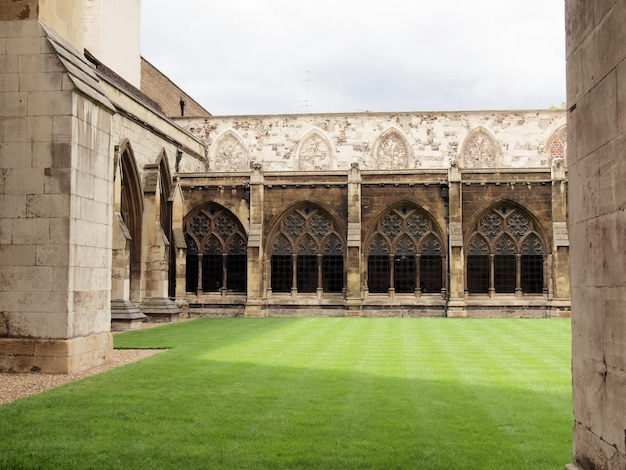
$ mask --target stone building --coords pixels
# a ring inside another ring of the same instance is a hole
[[[623,18],[626,13],[624,2],[567,0],[568,112],[556,110],[425,113],[379,113],[217,117],[212,115],[139,55],[140,0],[0,0],[0,371],[74,372],[106,361],[112,348],[111,328],[135,328],[147,319],[174,320],[180,315],[261,315],[564,316],[570,312],[568,228],[572,242],[574,408],[574,460],[581,469],[626,467],[623,288],[623,151]]]
[[[2,103],[1,274],[0,370],[74,371],[106,360],[111,347],[110,329],[139,328],[144,320],[174,321],[181,315],[342,315],[547,317],[569,315],[569,260],[567,228],[567,145],[565,112],[560,110],[423,113],[376,113],[214,117],[138,54],[140,0],[77,0],[60,4],[44,0],[2,1]],[[128,36],[120,45],[119,30]]]

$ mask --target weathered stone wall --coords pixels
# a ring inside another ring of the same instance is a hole
[[[626,125],[626,46],[625,38],[626,4],[622,1],[590,1],[566,0],[567,48],[567,81],[570,169],[569,218],[572,253],[571,270],[572,302],[574,432],[574,463],[584,470],[599,469],[614,470],[626,468],[626,316],[623,311],[626,298],[626,279],[624,275],[624,254],[626,250],[626,192],[623,185],[626,180],[626,159],[624,152]]]
[[[459,161],[462,167],[509,167],[514,168],[549,167],[557,149],[553,144],[557,135],[565,147],[565,112],[560,110],[501,112],[380,113],[211,117],[207,119],[179,119],[181,124],[207,143],[210,171],[241,171],[249,169],[251,162],[261,162],[265,171],[320,170],[348,169],[354,161],[364,170],[380,170],[448,168],[451,161]]]
[[[0,138],[1,179],[0,184],[0,301],[2,322],[0,328],[0,371],[42,370],[49,372],[69,372],[99,364],[106,360],[111,350],[110,323],[111,175],[110,152],[113,108],[103,95],[89,68],[70,44],[47,31],[35,20],[1,22],[2,41],[7,47],[2,49],[0,104],[2,116]]]

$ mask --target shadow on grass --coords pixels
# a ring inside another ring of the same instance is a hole
[[[539,391],[509,386],[469,385],[446,381],[382,377],[346,370],[328,370],[312,367],[278,367],[249,362],[207,360],[201,357],[186,357],[170,352],[36,396],[0,407],[0,468],[23,469],[28,468],[219,469],[347,469],[351,468],[404,469],[559,469],[569,460],[572,417],[570,391]]]

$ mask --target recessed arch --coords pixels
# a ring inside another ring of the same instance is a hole
[[[287,210],[279,217],[270,234],[267,254],[270,259],[270,283],[272,292],[308,293],[334,293],[341,292],[345,286],[343,269],[346,243],[344,235],[340,231],[338,223],[330,213],[320,205],[308,201],[296,204]]]
[[[297,164],[297,169],[301,171],[321,171],[333,169],[334,165],[334,152],[332,143],[327,134],[321,129],[314,127],[305,133],[298,143],[295,152]]]
[[[231,292],[245,292],[247,284],[247,236],[243,225],[235,215],[224,207],[214,202],[207,202],[189,212],[183,222],[183,228],[187,245],[187,292],[205,293],[216,292],[226,293]]]
[[[374,168],[381,170],[399,170],[413,168],[417,166],[412,162],[413,156],[412,149],[406,136],[398,127],[390,127],[381,133],[374,143],[373,152]]]
[[[466,239],[469,240],[465,248],[466,258],[466,285],[469,294],[508,294],[539,294],[546,290],[544,267],[547,246],[537,220],[528,210],[508,200],[503,200],[491,206],[478,215]]]
[[[566,125],[563,125],[552,134],[548,140],[546,146],[547,157],[551,165],[558,161],[562,161],[565,167],[567,164],[567,129]]]
[[[375,221],[366,239],[367,275],[368,290],[372,293],[386,293],[392,290],[398,293],[441,293],[443,286],[444,262],[443,240],[438,224],[424,209],[410,202],[400,202],[383,211]]]
[[[211,165],[211,169],[215,171],[248,171],[250,167],[250,161],[248,148],[244,140],[238,133],[230,128],[218,136],[213,145],[210,159]]]
[[[461,154],[461,160],[463,168],[496,168],[501,166],[501,151],[499,143],[492,133],[482,126],[478,126],[469,133],[463,142]]]

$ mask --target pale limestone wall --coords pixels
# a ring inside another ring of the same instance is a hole
[[[140,37],[141,0],[84,0],[85,4],[84,23],[84,47],[105,64],[138,89],[141,81]]]
[[[48,35],[36,20],[1,22],[0,89],[0,224],[0,317],[0,371],[42,370],[49,372],[69,372],[101,363],[107,359],[111,349],[109,304],[110,300],[111,199],[112,173],[110,155],[113,108],[103,96],[88,67],[68,42]]]
[[[487,166],[521,168],[550,166],[550,144],[555,135],[564,130],[566,119],[563,109],[508,112],[495,111],[475,112],[385,113],[249,116],[215,116],[204,119],[177,119],[181,124],[207,143],[209,162],[211,171],[247,170],[252,162],[261,162],[265,171],[294,170],[344,170],[350,168],[351,163],[357,162],[363,170],[376,169],[424,169],[449,167],[452,160],[459,160],[462,167],[466,166],[467,145],[478,130],[490,139],[494,161]]]
[[[622,2],[566,0],[568,96],[570,147],[570,219],[573,353],[574,461],[581,469],[601,469],[614,470],[626,468],[626,317],[625,313],[626,285],[624,258],[626,251],[626,192],[623,185],[626,180],[626,158],[624,154],[626,127],[626,41],[625,33],[626,4]]]
[[[83,30],[84,0],[65,0],[61,1],[55,0],[39,0],[39,20],[53,29],[73,45],[78,50],[84,49]]]

